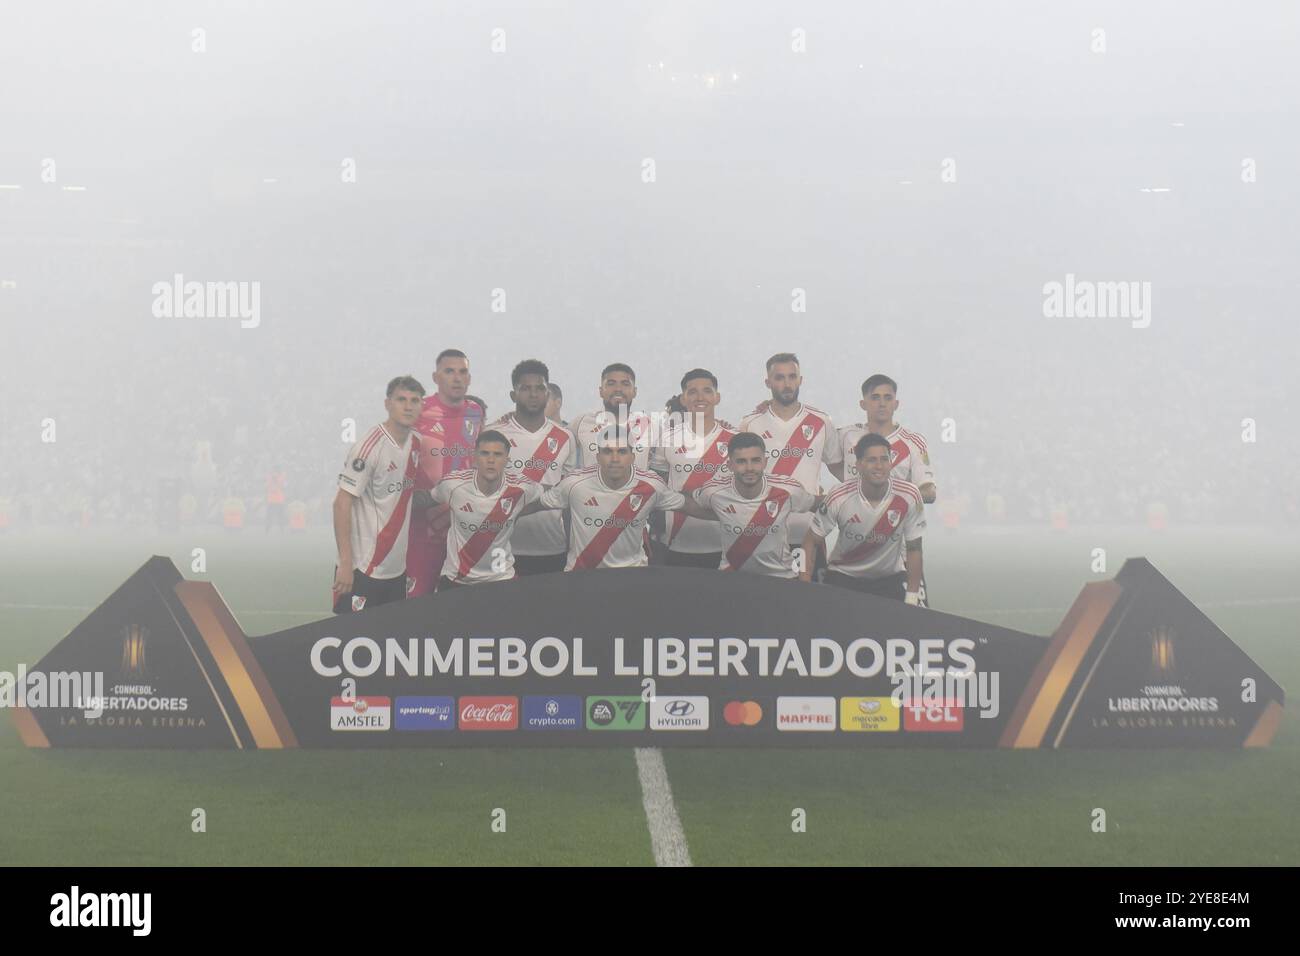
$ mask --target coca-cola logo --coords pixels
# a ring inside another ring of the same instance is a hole
[[[518,728],[518,700],[514,697],[465,697],[460,700],[459,728],[463,730],[512,730]]]
[[[489,707],[466,706],[461,710],[461,720],[474,720],[501,723],[509,722],[513,715],[513,705],[505,704],[499,704]]]

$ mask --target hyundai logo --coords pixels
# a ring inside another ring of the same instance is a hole
[[[684,700],[675,700],[668,702],[665,706],[665,711],[669,716],[680,717],[687,716],[693,713],[694,705],[690,701]]]

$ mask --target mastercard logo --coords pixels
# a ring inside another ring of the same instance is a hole
[[[762,718],[763,712],[761,706],[753,701],[731,701],[725,705],[723,716],[726,723],[733,726],[756,726]]]

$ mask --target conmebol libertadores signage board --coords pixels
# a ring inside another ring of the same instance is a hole
[[[840,589],[695,569],[657,568],[548,575],[449,591],[256,637],[245,636],[212,584],[184,580],[169,559],[155,557],[141,568],[20,681],[12,676],[7,685],[20,733],[30,746],[188,748],[558,746],[1024,747],[1233,747],[1266,745],[1280,721],[1283,690],[1145,560],[1130,560],[1115,580],[1087,585],[1053,637],[1042,637]]]

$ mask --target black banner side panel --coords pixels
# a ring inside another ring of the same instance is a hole
[[[1200,747],[1241,747],[1259,727],[1262,745],[1272,733],[1261,725],[1273,722],[1284,702],[1284,690],[1145,559],[1130,559],[1115,578],[1124,591],[1094,639],[1050,727],[1044,746],[1115,748]]]
[[[30,678],[23,720],[33,720],[50,747],[104,747],[231,748],[247,740],[247,730],[194,625],[173,591],[182,576],[168,558],[153,556],[34,667],[50,690],[43,699],[32,699]],[[54,699],[54,685],[64,692],[77,690]]]

